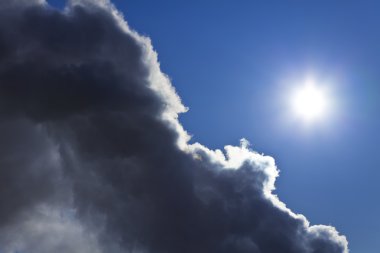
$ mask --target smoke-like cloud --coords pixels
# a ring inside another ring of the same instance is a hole
[[[348,253],[346,238],[329,226],[310,226],[305,217],[292,212],[272,193],[278,172],[273,159],[250,150],[248,142],[243,139],[240,147],[226,146],[224,152],[210,150],[198,143],[189,144],[189,137],[178,121],[178,114],[186,111],[169,80],[161,71],[154,51],[149,40],[130,29],[124,19],[109,1],[71,0],[64,11],[57,11],[41,0],[2,0],[0,6],[0,253],[26,252],[31,253],[66,252],[77,253],[213,253]]]

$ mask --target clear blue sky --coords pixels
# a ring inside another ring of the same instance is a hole
[[[313,224],[331,224],[348,237],[351,253],[378,253],[380,248],[380,203],[379,199],[380,155],[379,145],[380,81],[380,3],[376,1],[301,1],[195,0],[191,1],[157,0],[113,0],[132,27],[140,33],[150,37],[158,53],[163,71],[170,76],[175,87],[190,111],[181,117],[181,122],[193,136],[193,141],[198,141],[212,148],[221,148],[227,144],[238,144],[239,138],[246,137],[255,150],[272,156],[276,159],[281,175],[277,182],[277,194],[293,211],[304,214]],[[302,80],[310,70],[321,80],[330,80],[334,95],[340,106],[339,113],[327,119],[328,123],[314,125],[306,130],[300,124],[286,125],[283,120],[286,110],[280,102],[284,80]],[[63,1],[49,1],[55,4]]]

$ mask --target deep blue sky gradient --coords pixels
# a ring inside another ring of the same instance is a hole
[[[180,118],[186,129],[194,136],[193,140],[212,148],[221,148],[227,144],[237,144],[240,138],[245,137],[251,142],[253,149],[275,157],[281,173],[276,191],[280,198],[294,211],[303,214],[314,224],[331,224],[348,237],[351,253],[378,253],[380,248],[380,202],[379,198],[380,156],[379,144],[380,108],[380,1],[301,1],[199,0],[187,1],[161,0],[114,0],[115,5],[122,11],[131,27],[140,33],[150,37],[158,53],[163,71],[168,74],[181,97],[190,110]],[[340,110],[324,122],[320,122],[306,129],[298,122],[286,123],[287,110],[281,100],[286,96],[286,88],[290,80],[301,81],[311,70],[319,80],[329,80]],[[55,6],[62,6],[63,1],[50,1]]]

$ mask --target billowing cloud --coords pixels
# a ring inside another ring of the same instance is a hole
[[[273,159],[259,154],[251,150],[244,139],[239,147],[227,146],[224,151],[210,150],[198,143],[190,144],[189,137],[178,121],[178,114],[186,111],[168,78],[161,72],[157,58],[149,40],[130,29],[124,19],[109,1],[71,0],[64,11],[55,10],[43,1],[3,0],[0,5],[0,212],[0,253],[26,252],[31,253],[57,252],[100,253],[106,252],[121,253],[212,253],[348,253],[346,238],[329,226],[310,226],[305,217],[294,213],[272,193],[278,172]]]

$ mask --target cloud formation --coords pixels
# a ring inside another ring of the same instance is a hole
[[[243,139],[240,147],[226,146],[224,151],[209,149],[199,143],[189,144],[189,137],[177,119],[179,114],[186,111],[168,78],[161,72],[157,57],[148,38],[139,35],[131,29],[109,1],[70,0],[64,11],[58,11],[42,1],[5,0],[0,3],[0,228],[0,253],[26,252],[31,253],[60,252],[101,253],[213,253],[348,253],[347,240],[331,226],[310,226],[305,217],[292,212],[272,193],[278,172],[273,159],[250,150],[248,142]]]

